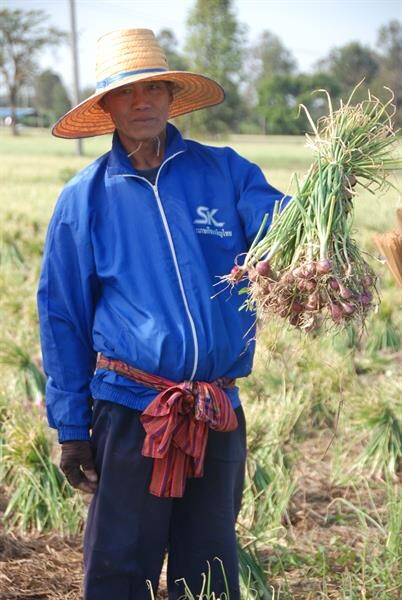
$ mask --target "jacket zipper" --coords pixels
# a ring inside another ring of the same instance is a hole
[[[184,150],[182,150],[169,157],[161,164],[156,177],[155,185],[152,185],[147,179],[137,175],[123,175],[137,178],[145,181],[152,187],[154,194],[162,220],[168,242],[172,256],[182,298],[187,316],[189,321],[194,343],[194,361],[193,370],[189,379],[193,381],[198,367],[198,359],[199,351],[198,340],[194,320],[190,310],[177,258],[169,225],[166,216],[159,194],[158,188],[157,186],[160,173],[165,164],[178,155],[184,152]]]

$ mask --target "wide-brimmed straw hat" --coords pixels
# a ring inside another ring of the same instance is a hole
[[[224,91],[218,83],[210,78],[193,72],[169,70],[166,57],[153,32],[148,29],[124,29],[110,32],[99,38],[97,46],[96,76],[97,80],[95,93],[65,114],[53,127],[52,132],[55,136],[65,138],[83,138],[114,132],[115,126],[109,114],[103,110],[100,101],[109,91],[128,84],[153,79],[169,81],[173,83],[173,99],[170,106],[169,118],[171,118],[206,107],[218,104],[224,100]]]

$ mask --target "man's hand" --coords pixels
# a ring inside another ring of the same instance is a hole
[[[60,463],[60,467],[71,486],[86,493],[94,494],[96,490],[98,478],[95,468],[90,443],[89,441],[77,441],[67,441],[62,443],[62,450]]]
[[[343,178],[343,183],[345,194],[347,199],[351,199],[352,198],[354,194],[354,190],[353,189],[355,186],[357,182],[356,176],[352,173],[348,174],[350,175],[345,175]]]

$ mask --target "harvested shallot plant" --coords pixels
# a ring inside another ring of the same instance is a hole
[[[316,329],[324,325],[339,328],[353,321],[363,325],[369,311],[378,300],[375,275],[353,237],[354,202],[360,186],[376,194],[389,186],[388,174],[402,166],[402,162],[393,156],[396,138],[392,123],[394,113],[393,96],[385,103],[369,93],[366,100],[352,105],[353,93],[346,103],[341,102],[337,110],[333,109],[330,96],[325,92],[328,102],[328,114],[314,123],[306,108],[302,105],[314,133],[306,135],[307,145],[313,152],[313,160],[302,182],[294,175],[296,191],[291,201],[281,211],[280,202],[274,212],[270,228],[266,227],[268,215],[264,218],[258,233],[245,257],[237,259],[237,264],[224,279],[234,285],[243,281],[248,285],[240,291],[247,294],[243,308],[254,310],[263,318],[277,315],[293,325],[308,331]]]

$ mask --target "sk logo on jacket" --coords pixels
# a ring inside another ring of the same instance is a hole
[[[218,212],[218,208],[211,208],[204,206],[198,206],[196,210],[199,218],[194,220],[194,224],[199,225],[203,225],[207,227],[196,227],[195,231],[199,234],[210,235],[215,235],[219,237],[231,237],[233,232],[224,229],[225,222],[219,221],[215,218],[216,213]]]

